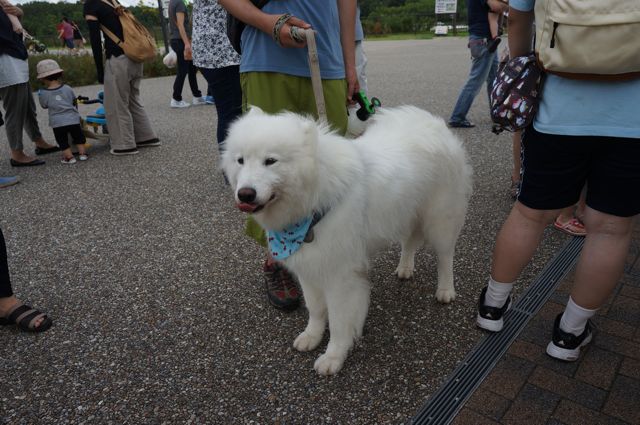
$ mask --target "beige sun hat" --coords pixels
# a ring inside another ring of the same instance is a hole
[[[48,76],[63,72],[56,61],[51,59],[46,59],[39,62],[38,63],[36,68],[37,72],[37,78],[40,79],[44,78]]]

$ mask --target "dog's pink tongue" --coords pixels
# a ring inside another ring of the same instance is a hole
[[[254,211],[256,207],[256,205],[247,203],[238,203],[237,206],[241,211],[250,213]]]

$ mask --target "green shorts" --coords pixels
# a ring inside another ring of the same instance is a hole
[[[247,110],[250,105],[256,106],[268,113],[277,113],[284,110],[304,114],[310,114],[317,118],[318,114],[310,78],[300,77],[270,72],[249,72],[240,74],[243,97],[243,111]],[[345,135],[347,127],[347,84],[345,79],[337,80],[323,80],[323,90],[328,121],[332,128]],[[261,245],[266,247],[267,243],[264,231],[253,218],[249,217],[246,224],[245,233],[254,239]]]
[[[317,118],[317,109],[310,78],[300,77],[277,73],[267,72],[250,72],[240,74],[243,97],[243,111],[247,110],[248,106],[253,105],[257,106],[268,113],[277,113],[285,110],[303,114],[310,114]],[[333,129],[344,135],[347,128],[347,85],[345,79],[337,80],[323,80],[323,90],[328,121]]]

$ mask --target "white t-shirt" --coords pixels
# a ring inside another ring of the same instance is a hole
[[[24,83],[29,81],[29,72],[27,60],[18,59],[6,54],[2,54],[0,57],[0,88],[1,88]]]

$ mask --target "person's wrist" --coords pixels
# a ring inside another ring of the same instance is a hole
[[[283,46],[282,42],[280,38],[281,33],[282,29],[288,20],[292,18],[292,15],[288,13],[285,13],[278,18],[273,27],[272,32],[272,38],[279,46]]]

